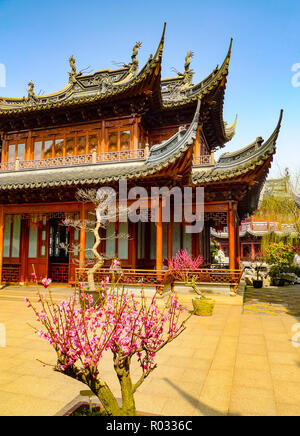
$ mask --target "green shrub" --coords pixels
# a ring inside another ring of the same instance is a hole
[[[292,264],[294,256],[296,252],[295,248],[292,244],[288,243],[278,242],[280,243],[274,243],[270,244],[270,245],[266,251],[265,255],[267,263],[279,266],[281,269]]]
[[[292,265],[284,267],[282,269],[283,274],[284,273],[293,273],[297,275],[299,278],[300,276],[300,266]]]

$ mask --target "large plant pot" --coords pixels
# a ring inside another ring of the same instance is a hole
[[[285,285],[285,279],[274,279],[273,278],[272,283],[274,286],[278,286],[281,287]]]
[[[196,299],[198,298],[192,300],[193,305],[194,309],[194,314],[198,316],[212,316],[215,303],[213,300],[205,298]]]
[[[263,287],[263,280],[253,280],[253,287],[257,289],[259,289]]]

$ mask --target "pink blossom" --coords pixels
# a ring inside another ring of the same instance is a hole
[[[51,278],[43,278],[42,281],[43,286],[46,290],[50,284],[51,284],[52,280]]]
[[[80,300],[75,294],[68,300],[62,301],[58,304],[52,303],[44,304],[41,310],[35,310],[37,321],[42,324],[43,330],[38,330],[38,335],[55,348],[59,358],[60,370],[64,372],[69,367],[75,364],[83,370],[99,367],[105,351],[111,351],[114,356],[130,357],[130,359],[135,355],[142,370],[148,374],[155,368],[156,355],[160,348],[168,343],[185,329],[184,323],[177,321],[183,309],[179,303],[176,295],[172,294],[165,306],[159,305],[155,296],[150,303],[136,298],[133,294],[113,286],[106,293],[100,292],[103,298],[103,303],[95,305],[92,296],[82,293]],[[81,301],[85,302],[84,307]]]
[[[186,250],[179,250],[173,258],[168,260],[169,269],[170,269],[173,275],[177,279],[182,280],[186,280],[188,276],[192,270],[197,270],[203,263],[204,259],[200,256],[193,258],[191,254]]]

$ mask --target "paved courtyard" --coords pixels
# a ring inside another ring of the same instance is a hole
[[[285,287],[271,287],[260,289],[255,289],[252,287],[247,287],[244,298],[244,313],[273,314],[273,315],[280,314],[287,314],[300,317],[300,295],[299,286],[287,286]]]
[[[300,415],[300,349],[293,346],[292,338],[295,333],[291,329],[300,319],[282,310],[275,313],[264,313],[243,311],[243,297],[216,297],[217,302],[213,317],[192,317],[185,332],[175,341],[159,353],[157,368],[136,394],[137,410],[158,414],[175,416],[192,415]],[[49,363],[55,363],[55,354],[45,341],[38,338],[27,323],[34,322],[33,315],[24,302],[24,296],[32,291],[22,288],[0,290],[0,322],[6,326],[7,339],[6,348],[0,348],[0,415],[55,415],[78,395],[80,390],[86,388],[82,384],[52,371],[50,367],[43,367],[36,359]],[[112,371],[109,353],[103,361],[102,372],[117,395],[118,383]],[[54,292],[57,300],[70,291],[65,289],[59,289]],[[190,307],[191,297],[185,295],[180,298]],[[300,292],[300,287],[294,287],[293,291]]]

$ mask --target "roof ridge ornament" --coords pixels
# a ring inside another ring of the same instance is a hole
[[[136,74],[138,71],[138,67],[139,63],[137,59],[138,51],[141,46],[142,46],[142,42],[137,41],[132,50],[131,61],[129,64],[123,64],[123,67],[126,68],[126,67],[129,68],[129,73]]]
[[[76,60],[74,56],[72,54],[69,58],[69,64],[71,68],[71,70],[69,73],[69,83],[73,84],[76,82],[77,76],[83,75],[82,74],[81,72],[77,73],[76,64]]]
[[[33,82],[33,81],[30,80],[28,83],[28,89],[26,89],[26,90],[28,94],[29,95],[25,98],[28,100],[33,100],[35,101],[37,96],[36,95],[34,90],[34,86],[35,86]]]
[[[191,86],[194,84],[192,83],[194,71],[190,68],[191,60],[194,56],[194,54],[192,51],[188,51],[186,56],[185,59],[185,69],[183,77],[184,79],[184,84]]]
[[[194,55],[194,52],[190,51],[188,51],[185,57],[184,73],[182,73],[178,71],[174,68],[171,69],[176,72],[178,76],[182,78],[183,79],[181,83],[176,86],[179,87],[193,86],[193,83],[192,83],[194,71],[190,68],[191,61],[191,57],[192,59]]]

